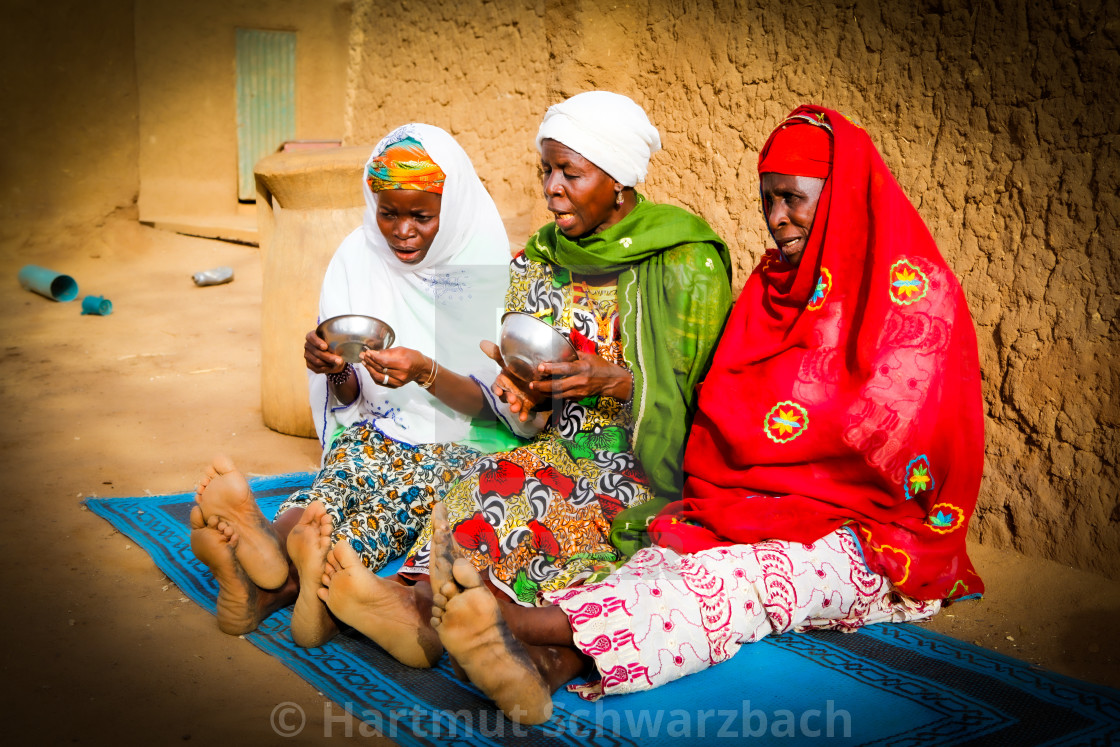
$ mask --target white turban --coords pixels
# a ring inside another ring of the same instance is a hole
[[[659,133],[649,120],[643,109],[627,96],[605,91],[591,91],[576,95],[547,109],[535,140],[539,152],[543,139],[552,139],[575,151],[625,186],[632,187],[645,179],[650,156],[661,148]]]

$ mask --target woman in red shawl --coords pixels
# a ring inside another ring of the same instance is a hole
[[[433,622],[445,647],[474,682],[514,719],[531,722],[548,718],[551,693],[591,659],[601,680],[575,688],[588,698],[648,689],[728,659],[743,645],[771,634],[819,628],[853,630],[870,623],[914,621],[936,614],[942,602],[980,594],[983,587],[965,552],[965,536],[979,488],[983,461],[983,428],[977,344],[963,292],[922,222],[863,130],[835,111],[803,105],[778,127],[762,149],[759,165],[764,212],[775,243],[749,279],[727,325],[702,391],[685,458],[684,500],[658,516],[649,528],[656,545],[641,550],[606,580],[546,594],[553,607],[501,609],[467,562],[450,560],[451,535],[441,511],[434,515]]]
[[[770,137],[759,156],[764,208],[777,249],[768,252],[747,283],[729,321],[703,389],[685,457],[686,484],[679,519],[660,517],[652,528],[656,541],[683,552],[774,539],[809,543],[842,528],[856,535],[868,566],[913,599],[956,599],[979,594],[984,589],[966,554],[965,536],[979,489],[983,463],[983,419],[976,337],[963,293],[921,219],[884,164],[867,134],[839,113],[805,105],[796,110]],[[821,189],[810,231],[797,225],[797,181]]]

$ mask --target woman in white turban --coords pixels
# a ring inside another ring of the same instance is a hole
[[[574,344],[580,359],[570,363],[543,364],[535,381],[525,384],[506,371],[494,386],[495,405],[511,427],[534,440],[521,448],[480,458],[443,497],[457,538],[476,568],[505,596],[522,605],[537,605],[542,592],[567,587],[622,556],[611,541],[611,521],[623,510],[657,497],[676,498],[681,488],[680,460],[697,384],[705,371],[730,306],[730,263],[726,245],[702,219],[678,207],[650,203],[633,189],[645,176],[650,156],[660,148],[659,134],[639,105],[619,94],[593,90],[549,108],[538,132],[544,196],[555,219],[535,233],[512,262],[506,311],[526,312],[551,324]],[[427,573],[430,530],[426,528],[404,564],[403,573]]]

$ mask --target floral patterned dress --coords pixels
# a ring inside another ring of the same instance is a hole
[[[566,400],[554,411],[547,427],[523,448],[481,457],[444,496],[455,539],[475,567],[521,605],[538,605],[541,593],[564,588],[590,575],[596,566],[620,559],[610,540],[610,522],[622,510],[652,498],[646,477],[631,450],[632,417],[629,404],[607,396],[594,396],[578,400]],[[506,302],[507,310],[527,311],[552,324],[582,350],[595,353],[614,364],[629,367],[623,359],[615,285],[596,287],[563,269],[529,261],[521,253],[511,263],[511,283]],[[429,560],[431,528],[427,526],[407,558],[401,573],[426,573]]]
[[[323,503],[332,520],[332,542],[347,541],[360,556],[364,565],[375,571],[402,555],[416,540],[422,527],[427,525],[431,509],[457,477],[480,456],[480,452],[461,444],[439,443],[410,445],[390,438],[370,422],[361,421],[345,429],[333,443],[312,485],[293,494],[278,508],[277,516],[292,508],[304,508],[315,499]]]

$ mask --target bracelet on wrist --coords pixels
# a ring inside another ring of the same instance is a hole
[[[352,364],[347,364],[342,371],[335,373],[327,373],[326,375],[331,384],[337,387],[345,384],[350,378],[353,372]]]
[[[429,376],[425,382],[416,381],[417,385],[421,388],[426,390],[430,388],[435,381],[439,368],[438,363],[434,358],[430,358],[432,364],[432,368]]]

